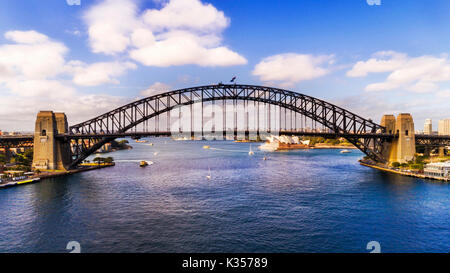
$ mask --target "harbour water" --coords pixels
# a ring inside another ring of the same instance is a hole
[[[263,153],[253,144],[254,156],[248,154],[250,143],[187,141],[173,141],[167,138],[153,138],[151,147],[148,143],[130,143],[135,149],[119,151],[108,155],[115,158],[116,166],[47,180],[39,183],[0,191],[0,252],[68,252],[65,247],[70,240],[80,242],[82,252],[368,252],[366,246],[369,241],[379,241],[382,252],[450,252],[450,184],[386,173],[359,165],[357,160],[364,155],[356,149],[343,155],[337,150],[304,150],[270,153]],[[143,168],[138,166],[141,159],[155,163]],[[209,145],[210,149],[203,149],[203,145]],[[211,172],[211,179],[206,178]]]

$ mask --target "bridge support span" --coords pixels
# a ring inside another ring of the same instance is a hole
[[[397,116],[397,118],[393,115],[383,115],[381,122],[381,126],[384,126],[388,134],[395,134],[399,136],[393,139],[389,142],[385,142],[383,146],[383,157],[390,163],[394,162],[405,163],[409,161],[414,159],[416,151],[416,147],[414,125],[413,119],[411,115],[407,113],[402,113]]]
[[[68,124],[66,115],[63,113],[55,113],[51,111],[42,111],[38,113],[35,125],[34,142],[34,151],[32,167],[35,169],[46,170],[65,170],[71,161],[70,144],[55,137],[59,134],[63,134],[68,133]]]

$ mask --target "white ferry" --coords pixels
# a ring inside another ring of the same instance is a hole
[[[424,172],[425,176],[441,179],[448,180],[450,180],[450,161],[446,161],[448,162],[444,162],[430,163],[425,165]]]

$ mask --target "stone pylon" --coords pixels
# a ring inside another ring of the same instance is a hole
[[[35,169],[46,170],[65,170],[71,160],[70,155],[70,144],[56,138],[57,134],[63,134],[68,132],[68,124],[66,116],[64,113],[54,113],[51,111],[42,111],[38,113],[35,125],[34,142],[34,151],[32,167]]]
[[[386,128],[386,133],[396,134],[398,136],[391,142],[385,142],[383,149],[383,155],[386,160],[391,163],[394,162],[405,163],[409,161],[414,159],[416,151],[415,138],[414,124],[413,119],[411,115],[407,113],[402,113],[396,117],[392,115],[384,115],[381,121],[381,125]]]

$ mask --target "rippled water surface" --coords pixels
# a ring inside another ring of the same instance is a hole
[[[253,143],[254,156],[248,156],[250,143],[174,141],[167,138],[150,139],[154,146],[143,143],[132,143],[134,149],[112,153],[117,166],[49,180],[36,184],[0,190],[0,252],[66,252],[67,242],[74,240],[80,242],[83,252],[367,252],[366,246],[369,241],[379,241],[383,252],[450,252],[450,185],[384,173],[359,165],[357,161],[363,155],[357,150],[345,155],[336,150],[305,150],[262,154]],[[143,168],[138,167],[140,160],[154,161],[153,165]],[[205,144],[211,145],[211,149],[202,149]],[[208,181],[209,168],[212,178]]]

